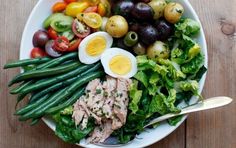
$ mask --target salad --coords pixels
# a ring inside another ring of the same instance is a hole
[[[67,143],[78,143],[85,138],[88,143],[102,143],[109,137],[115,137],[121,143],[127,143],[145,130],[144,126],[153,119],[168,113],[179,113],[181,110],[180,103],[188,104],[191,97],[196,96],[202,98],[198,92],[200,79],[207,70],[204,64],[204,56],[199,45],[195,40],[200,30],[199,23],[189,18],[183,17],[184,7],[179,3],[173,1],[157,0],[141,0],[137,1],[131,0],[110,1],[104,0],[63,0],[54,4],[51,8],[52,12],[42,23],[42,28],[35,31],[32,40],[33,48],[30,54],[30,59],[15,61],[5,64],[4,69],[19,67],[23,68],[23,72],[15,76],[9,83],[9,87],[15,84],[19,84],[10,90],[11,94],[17,95],[16,107],[24,98],[29,98],[26,105],[17,109],[15,113],[21,121],[31,120],[31,125],[35,125],[43,117],[51,117],[56,125],[55,134]],[[174,126],[181,120],[181,116],[167,120],[169,124]],[[157,124],[147,128],[156,128]]]

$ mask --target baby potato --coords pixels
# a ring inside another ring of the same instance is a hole
[[[151,6],[154,12],[154,17],[153,17],[155,20],[158,19],[164,15],[164,10],[167,4],[165,0],[153,0],[147,4],[150,6]]]
[[[105,30],[106,28],[106,30],[112,37],[116,38],[120,38],[124,36],[128,31],[128,24],[125,18],[119,15],[115,15],[111,17],[110,17],[107,22],[106,25]]]
[[[178,3],[174,2],[170,2],[172,3],[167,4],[166,8],[165,6],[164,15],[165,19],[169,22],[173,24],[177,23],[180,19],[183,13],[184,13],[184,9],[182,5]]]

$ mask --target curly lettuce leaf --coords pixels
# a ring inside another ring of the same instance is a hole
[[[134,80],[133,81],[130,87],[129,94],[130,101],[129,105],[129,109],[133,112],[131,113],[136,113],[138,110],[139,109],[138,104],[142,96],[142,91],[140,90],[138,90],[138,81]]]
[[[199,83],[195,80],[187,80],[185,81],[176,82],[175,85],[175,90],[178,92],[186,91],[185,92],[191,91],[194,95],[198,95]]]
[[[167,113],[173,112],[176,113],[180,111],[174,104],[176,100],[176,91],[174,89],[170,89],[169,91],[168,89],[168,96],[166,96],[162,93],[160,91],[157,95],[153,96],[152,100],[149,107],[149,111],[150,113],[154,113],[158,112],[159,114],[163,115]]]
[[[155,95],[157,96],[153,96],[152,100],[149,107],[149,111],[150,113],[154,113],[158,112],[159,114],[163,115],[167,113],[168,113],[168,109],[164,102],[163,98],[159,95]]]
[[[151,70],[158,73],[159,74],[163,76],[165,76],[166,75],[168,71],[166,67],[161,65],[159,65],[154,61],[150,59],[148,59],[146,55],[142,56],[138,56],[136,57],[137,59],[137,63],[139,71],[150,70]]]
[[[75,126],[75,124],[72,119],[71,116],[67,116],[61,115],[60,118],[60,120],[55,123],[57,123],[56,126],[55,134],[63,140],[63,141],[71,143],[76,143],[80,141],[82,139],[86,137],[89,133],[93,131],[94,127],[95,127],[94,122],[93,120],[89,119],[88,124],[86,128],[86,129],[81,130],[81,129]]]
[[[187,59],[187,55],[183,50],[179,48],[176,48],[172,50],[171,53],[171,60],[179,64],[183,64],[186,60]]]
[[[200,52],[199,54],[187,63],[186,63],[182,65],[181,64],[181,69],[183,73],[188,74],[196,74],[200,69],[203,65],[204,63],[204,57]]]
[[[197,22],[189,18],[185,18],[187,19],[182,19],[175,25],[176,31],[176,35],[180,34],[184,34],[188,36],[193,36],[199,33],[200,29],[200,24]]]
[[[189,37],[185,35],[182,35],[181,38],[177,39],[175,44],[176,44],[174,48],[172,49],[171,54],[171,59],[172,61],[177,63],[178,64],[183,64],[188,62],[198,55],[201,51],[201,49],[199,45],[193,40]]]
[[[72,105],[70,106],[69,106],[66,108],[60,111],[62,112],[59,112],[63,115],[72,115],[73,113],[73,109]]]
[[[176,113],[180,111],[176,106],[175,108],[175,104],[174,104],[176,100],[176,91],[175,89],[172,89],[168,90],[168,96],[163,95],[165,94],[159,93],[162,98],[163,98],[164,102],[166,105],[169,111],[170,112],[174,112]]]
[[[95,126],[94,124],[94,120],[91,118],[90,117],[86,128],[82,130],[78,127],[76,126],[74,121],[72,118],[70,111],[71,111],[71,107],[69,107],[65,109],[61,111],[60,111],[52,116],[56,123],[56,125],[55,134],[64,141],[66,142],[73,143],[77,143],[82,139],[86,137],[90,132],[92,132]]]
[[[181,115],[168,119],[168,123],[172,126],[176,126],[177,124],[177,123],[181,121],[183,117],[183,115]]]
[[[146,74],[142,71],[139,71],[139,73],[138,71],[134,77],[135,78],[139,81],[143,83],[142,84],[146,87],[148,87],[148,78]]]
[[[181,66],[176,63],[167,59],[159,59],[158,62],[163,65],[167,66],[170,73],[171,77],[174,81],[182,79],[185,79],[186,77],[186,75],[181,71],[180,67]]]

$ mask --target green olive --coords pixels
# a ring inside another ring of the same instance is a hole
[[[166,8],[165,6],[164,15],[165,19],[169,22],[173,24],[177,23],[180,19],[183,13],[184,13],[184,9],[182,5],[178,3],[174,2],[170,2],[172,3],[167,4]]]
[[[130,31],[129,31],[124,38],[124,43],[127,47],[131,47],[135,45],[138,41],[138,36],[136,32]]]
[[[137,43],[133,48],[134,53],[136,53],[138,55],[144,55],[146,53],[146,49],[144,45],[140,43]]]
[[[153,45],[149,46],[147,50],[147,54],[149,58],[156,60],[159,58],[167,59],[169,57],[170,51],[167,45],[167,44],[164,43],[160,41],[156,41]]]
[[[167,4],[165,0],[153,0],[147,4],[150,6],[151,6],[154,11],[154,17],[152,18],[157,19],[158,19],[164,15],[164,10]]]
[[[106,25],[105,30],[106,28],[106,30],[112,37],[119,38],[123,37],[128,31],[128,24],[125,18],[119,15],[115,15],[111,17],[110,17],[107,22]]]

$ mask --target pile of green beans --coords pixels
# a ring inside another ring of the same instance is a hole
[[[76,102],[77,99],[84,94],[85,87],[88,82],[94,79],[104,76],[104,72],[102,69],[101,63],[86,65],[82,64],[79,62],[77,53],[69,53],[61,57],[53,59],[47,57],[31,59],[21,60],[9,63],[4,66],[4,69],[34,65],[33,68],[17,75],[9,82],[9,86],[18,83],[22,83],[9,91],[11,92],[9,93],[18,95],[17,100],[17,104],[27,96],[30,95],[30,97],[27,104],[21,108],[16,110],[15,115],[19,116],[19,121],[25,121],[31,119],[31,125],[35,125],[40,119],[42,117],[46,115],[52,115]]]

